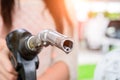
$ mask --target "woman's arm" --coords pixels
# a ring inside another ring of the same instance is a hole
[[[58,62],[57,62],[48,68],[43,74],[44,75],[39,76],[37,80],[69,80],[69,71],[67,66],[64,62],[60,61]]]

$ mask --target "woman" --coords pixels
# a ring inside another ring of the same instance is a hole
[[[56,11],[51,9],[55,7],[53,6],[50,7],[51,4],[52,4],[52,1],[55,5],[56,3],[55,1],[59,1],[61,2],[63,0],[52,0],[54,1],[49,0],[10,0],[1,0],[1,7],[0,26],[0,66],[0,80],[16,80],[18,75],[18,74],[14,69],[9,59],[9,58],[11,55],[11,54],[7,48],[7,47],[5,43],[5,38],[8,33],[9,32],[16,29],[23,28],[29,31],[33,34],[36,34],[41,31],[45,29],[51,29],[55,30],[55,29],[62,33],[64,32],[64,27],[62,18],[63,19],[64,19],[66,15],[63,10],[63,9],[60,10],[59,15],[55,12],[53,11]],[[71,60],[73,63],[75,60],[72,56],[75,54],[70,55],[66,55],[60,50],[56,48],[52,49],[54,48],[50,46],[48,47],[43,49],[38,56],[39,56],[40,60],[40,68],[38,69],[37,76],[37,80],[76,80],[75,78],[77,77],[73,76],[76,75],[74,69],[75,69],[74,65],[75,65],[74,63],[70,64]],[[68,24],[72,24],[69,19]],[[68,18],[69,17],[66,17],[66,22]],[[48,1],[51,1],[51,3],[50,2]],[[60,25],[62,26],[57,26]],[[71,74],[75,74],[73,75]],[[57,5],[56,6],[57,8]]]

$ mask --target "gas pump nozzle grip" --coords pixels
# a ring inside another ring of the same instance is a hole
[[[12,61],[13,65],[18,73],[19,73],[18,80],[36,80],[36,69],[38,68],[39,64],[39,60],[37,54],[41,51],[43,47],[47,47],[49,45],[55,46],[59,48],[65,52],[66,53],[72,52],[71,51],[73,47],[73,43],[72,39],[61,34],[55,31],[51,30],[47,29],[49,30],[44,30],[36,35],[34,37],[31,33],[24,29],[17,29],[17,30],[10,32],[6,37],[6,42],[9,49],[13,54],[13,55],[15,58],[16,62],[13,61],[15,60],[11,58],[11,63]]]

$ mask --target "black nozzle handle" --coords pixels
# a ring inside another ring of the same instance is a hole
[[[36,69],[37,69],[39,64],[39,60],[37,55],[38,51],[32,51],[27,48],[26,43],[26,42],[31,35],[32,37],[31,33],[24,29],[17,29],[17,30],[10,32],[6,37],[6,42],[9,49],[13,54],[13,56],[14,56],[16,60],[16,65],[13,58],[11,58],[11,63],[12,61],[13,66],[15,66],[16,70],[17,71],[19,75],[18,76],[18,80],[36,80]]]

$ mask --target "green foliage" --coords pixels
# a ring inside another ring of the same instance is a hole
[[[101,13],[104,14],[105,17],[111,20],[120,20],[120,13],[109,13],[108,11],[102,12],[94,12],[90,11],[89,13],[88,11],[88,16],[89,18],[93,18],[97,16],[97,14]]]
[[[112,13],[104,12],[105,17],[106,17],[111,20],[120,20],[120,13]]]
[[[79,65],[78,68],[78,80],[93,80],[94,71],[96,66],[95,64],[89,64],[85,65]]]

